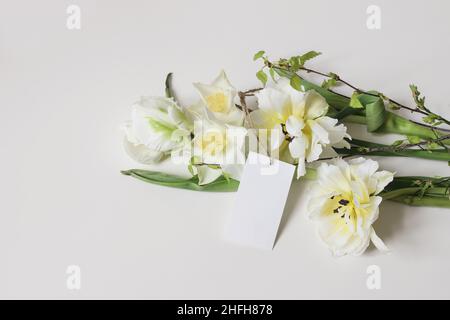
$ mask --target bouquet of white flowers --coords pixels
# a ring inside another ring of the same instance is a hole
[[[211,84],[194,83],[200,97],[198,104],[184,107],[175,100],[171,86],[171,74],[166,78],[166,97],[144,97],[132,107],[132,120],[124,126],[126,137],[125,147],[131,157],[142,164],[156,163],[166,158],[186,164],[192,177],[187,179],[159,172],[137,169],[128,170],[121,173],[155,184],[200,191],[236,191],[248,151],[254,151],[296,165],[296,178],[314,180],[308,208],[308,216],[318,223],[319,234],[335,255],[362,254],[371,241],[381,250],[388,250],[371,226],[378,217],[378,208],[382,200],[392,200],[415,206],[434,206],[450,208],[450,177],[396,177],[389,171],[380,171],[376,161],[364,158],[369,156],[412,157],[450,162],[450,120],[431,111],[415,85],[410,85],[414,106],[408,106],[391,99],[380,92],[364,90],[353,85],[334,73],[325,73],[305,67],[306,62],[320,54],[314,51],[276,61],[270,61],[263,50],[255,54],[254,59],[262,61],[264,66],[255,74],[264,86],[240,92],[234,88],[223,71]],[[396,133],[405,137],[389,145],[358,139],[348,132],[346,123],[364,124],[370,133]],[[413,121],[396,113],[400,108],[422,115],[422,122]],[[320,85],[308,80],[303,74],[317,74],[325,79]],[[336,92],[337,86],[347,86],[353,91],[349,96]],[[250,106],[248,98],[256,98],[256,105]]]

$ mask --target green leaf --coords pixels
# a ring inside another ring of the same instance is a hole
[[[273,68],[270,68],[269,71],[269,73],[273,81],[276,82],[275,75],[276,74]]]
[[[417,136],[407,136],[408,141],[413,144],[416,144],[421,142],[421,138]]]
[[[386,119],[386,112],[384,104],[381,98],[379,98],[373,102],[366,105],[365,109],[366,113],[367,129],[370,132],[374,132],[384,124]]]
[[[435,142],[431,142],[431,141],[427,143],[427,148],[428,150],[439,149],[440,147],[440,145]]]
[[[168,73],[170,74],[167,74],[165,82],[165,94],[167,98],[174,98],[173,91],[172,93],[171,85],[172,73]]]
[[[291,78],[293,73],[289,72],[289,71],[277,68],[275,69],[274,69],[277,74],[281,77],[284,77],[289,79]]]
[[[295,89],[299,91],[303,91],[302,84],[302,80],[298,75],[294,75],[290,80],[290,85]]]
[[[267,75],[263,70],[259,70],[256,74],[256,76],[262,83],[264,85],[266,84],[268,79]]]
[[[336,80],[339,80],[340,78],[336,73],[330,72],[327,74],[332,78]]]
[[[296,57],[292,57],[289,59],[290,69],[293,72],[297,72],[299,69],[301,65],[300,61],[300,57],[294,56]]]
[[[163,173],[137,169],[132,169],[130,170],[120,172],[125,175],[130,176],[149,183],[165,186],[176,188],[186,189],[196,191],[223,192],[234,192],[238,189],[239,181],[229,178],[228,179],[222,176],[210,183],[205,185],[199,185],[197,175],[189,179]]]
[[[409,86],[415,103],[419,109],[424,110],[425,108],[425,97],[422,97],[416,85],[412,84]]]
[[[321,85],[321,87],[325,89],[329,89],[335,87],[338,83],[335,78],[330,78],[328,79],[323,81]]]
[[[254,53],[253,61],[255,61],[261,58],[265,53],[265,51],[261,50],[262,51],[258,51],[255,55]]]
[[[398,140],[394,141],[391,145],[393,147],[397,147],[402,145],[404,141],[405,140]]]
[[[351,97],[349,106],[356,109],[358,109],[365,108],[359,99],[359,95],[361,95],[356,91],[354,91]]]
[[[304,54],[299,57],[299,62],[302,67],[307,61],[312,59],[320,55],[322,53],[314,51],[310,51]]]
[[[428,124],[435,125],[436,125],[436,123],[437,119],[438,119],[436,115],[432,114],[430,114],[422,118],[423,121]]]
[[[392,110],[399,110],[402,108],[397,105],[397,104],[390,102],[388,104],[388,108]]]

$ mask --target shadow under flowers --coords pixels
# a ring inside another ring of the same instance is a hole
[[[395,235],[405,231],[405,225],[406,217],[408,209],[413,208],[406,205],[392,201],[386,200],[381,203],[379,210],[380,210],[378,219],[373,225],[374,228],[378,236],[384,241],[389,249],[389,242]],[[371,244],[368,249],[368,253],[371,253],[377,251],[375,247]]]

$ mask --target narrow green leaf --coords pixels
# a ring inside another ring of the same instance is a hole
[[[421,142],[421,138],[416,136],[407,136],[408,141],[413,144],[416,144]]]
[[[275,76],[276,74],[273,68],[270,68],[269,71],[269,73],[273,81],[276,82]]]
[[[168,73],[170,74],[167,74],[165,82],[165,94],[167,98],[174,98],[174,97],[171,86],[172,73]]]
[[[296,56],[289,58],[290,70],[293,72],[297,72],[299,69],[301,65],[300,61],[300,57]]]
[[[262,83],[264,85],[266,84],[268,79],[267,75],[263,70],[259,70],[256,74],[256,76]]]
[[[329,89],[335,87],[338,83],[335,78],[330,78],[328,79],[323,81],[321,85],[321,87],[325,89]]]
[[[265,51],[261,50],[259,51],[255,54],[254,55],[253,60],[255,61],[261,58],[265,53]]]
[[[238,181],[230,178],[226,178],[222,176],[210,183],[205,185],[199,185],[197,176],[188,179],[163,173],[137,169],[133,169],[120,172],[125,175],[133,177],[149,183],[165,186],[176,188],[186,189],[196,191],[225,192],[233,192],[237,190],[239,185]]]
[[[359,99],[359,95],[361,95],[356,91],[354,91],[351,97],[349,106],[356,109],[361,109],[365,107],[363,105]]]
[[[310,51],[304,54],[299,57],[299,62],[302,67],[307,61],[312,59],[320,55],[322,53],[314,51]]]
[[[398,140],[394,141],[391,145],[391,146],[396,147],[397,147],[403,144],[404,140]]]

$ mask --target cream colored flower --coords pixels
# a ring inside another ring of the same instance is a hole
[[[207,184],[217,179],[220,175],[225,174],[234,179],[239,180],[245,160],[244,147],[247,131],[245,128],[221,124],[210,120],[195,121],[193,145],[193,153],[195,161],[197,165],[197,171],[199,178],[199,184]]]
[[[305,174],[305,162],[311,162],[319,159],[320,155],[326,151],[329,155],[331,151],[335,155],[331,147],[350,147],[344,138],[350,138],[346,131],[346,127],[342,124],[337,125],[337,120],[326,116],[328,109],[328,105],[325,99],[313,90],[302,93],[292,88],[287,79],[282,78],[276,83],[268,86],[256,94],[259,108],[250,114],[251,119],[257,128],[276,129],[283,133],[281,139],[276,139],[279,143],[271,143],[271,152],[278,151],[281,159],[285,161],[298,163],[297,178]]]
[[[240,126],[243,124],[244,117],[244,113],[235,106],[236,89],[231,84],[223,70],[216,79],[210,84],[193,83],[196,89],[197,89],[208,112],[218,121],[229,125]]]
[[[347,161],[337,158],[329,164],[323,163],[317,168],[317,179],[311,191],[312,195],[309,200],[308,214],[311,219],[317,222],[319,235],[335,256],[350,255],[359,255],[363,253],[372,241],[377,248],[383,251],[388,250],[382,241],[376,234],[372,225],[377,220],[379,213],[379,206],[382,200],[378,195],[393,179],[393,173],[386,171],[378,171],[378,162],[369,159],[359,158]]]
[[[126,136],[125,149],[132,158],[139,162],[147,164],[156,162],[161,160],[163,156],[173,151],[184,147],[190,143],[190,135],[193,128],[192,122],[189,117],[181,107],[172,99],[161,97],[142,97],[140,101],[136,103],[132,106],[132,120],[123,126]]]

